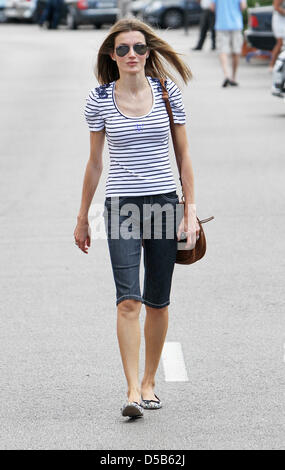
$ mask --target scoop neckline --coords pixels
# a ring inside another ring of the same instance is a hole
[[[155,95],[154,90],[152,85],[151,80],[149,76],[146,76],[147,79],[149,83],[152,93],[153,100],[153,104],[151,109],[147,114],[140,116],[128,116],[123,113],[119,108],[116,102],[115,95],[115,87],[116,81],[113,82],[113,86],[112,93],[113,102],[117,110],[120,114],[128,119],[140,119],[149,116],[152,112],[155,106]]]

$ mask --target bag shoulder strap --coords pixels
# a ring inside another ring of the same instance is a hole
[[[178,169],[179,173],[179,179],[181,184],[182,194],[182,200],[186,200],[185,199],[183,191],[183,187],[181,177],[181,167],[179,159],[177,158],[177,154],[176,150],[177,146],[176,142],[175,127],[172,110],[170,105],[168,92],[166,88],[166,82],[167,81],[162,78],[161,77],[160,82],[162,89],[162,98],[164,99],[166,107],[167,112],[169,116],[171,133],[172,137],[174,151],[176,159]]]
[[[170,122],[170,126],[173,143],[174,150],[178,169],[179,173],[179,177],[181,185],[182,191],[182,200],[184,203],[185,199],[183,191],[183,187],[181,177],[181,171],[180,162],[178,158],[177,159],[176,144],[175,128],[172,110],[170,105],[168,92],[166,88],[166,82],[167,81],[162,78],[160,81],[162,88],[162,92],[163,90],[162,96],[165,102],[166,108],[169,116]],[[205,219],[201,220],[200,221],[201,224],[205,223],[215,218],[212,216]]]

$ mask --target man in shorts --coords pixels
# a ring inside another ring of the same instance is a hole
[[[224,75],[224,79],[222,87],[233,86],[237,86],[236,75],[243,43],[243,17],[242,12],[246,9],[247,5],[246,0],[212,0],[211,8],[216,13],[215,28],[217,35],[217,44],[220,54],[220,59]],[[232,54],[232,75],[229,74],[228,59],[228,54]]]

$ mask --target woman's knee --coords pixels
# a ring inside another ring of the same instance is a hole
[[[126,299],[124,300],[123,300],[117,305],[118,313],[119,314],[124,317],[128,319],[137,319],[139,316],[141,308],[142,303],[140,301],[133,299]]]

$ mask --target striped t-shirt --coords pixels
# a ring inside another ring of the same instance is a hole
[[[110,164],[105,193],[106,197],[151,195],[170,192],[177,189],[170,163],[168,146],[169,142],[170,128],[169,118],[163,98],[161,85],[158,79],[147,76],[153,95],[153,106],[148,114],[138,117],[130,117],[123,114],[117,106],[114,93],[115,81],[93,88],[86,99],[85,115],[90,131],[99,131],[105,129],[109,150]],[[169,96],[169,100],[173,114],[174,123],[185,124],[185,112],[180,90],[172,80],[167,78],[166,86]]]

